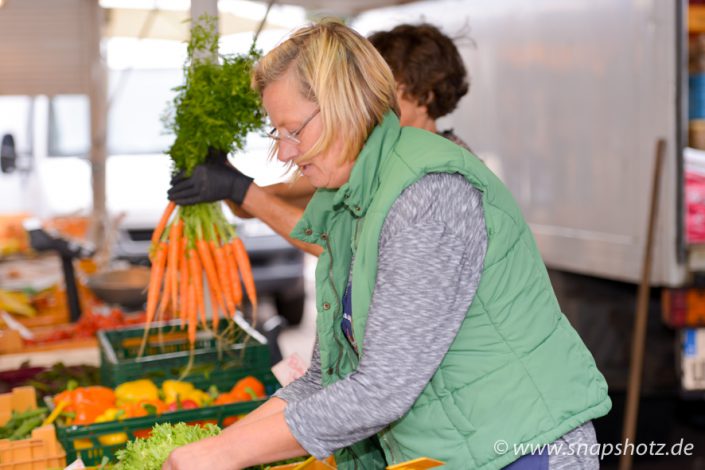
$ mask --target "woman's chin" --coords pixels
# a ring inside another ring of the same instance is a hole
[[[319,188],[323,186],[320,176],[316,174],[311,165],[302,165],[300,169],[301,174],[307,178],[308,180],[314,187]]]

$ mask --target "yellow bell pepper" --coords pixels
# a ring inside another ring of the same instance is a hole
[[[115,394],[118,404],[131,403],[143,400],[157,400],[159,397],[159,391],[156,385],[149,379],[142,379],[120,384],[115,390]]]
[[[122,444],[128,441],[128,437],[126,433],[114,433],[110,434],[103,435],[98,437],[99,442],[103,445],[108,446],[112,446]]]
[[[0,289],[0,309],[4,310],[10,313],[22,315],[28,317],[32,317],[36,316],[37,312],[32,306],[29,296],[23,292],[16,292]]]
[[[180,396],[181,401],[188,400],[192,400],[200,407],[211,402],[213,400],[211,396],[207,393],[199,389],[195,389],[188,393],[184,396]]]
[[[64,400],[59,402],[49,416],[43,421],[42,425],[47,425],[53,423],[65,408],[69,405],[68,401]]]
[[[95,423],[114,421],[119,419],[123,414],[124,416],[124,411],[117,408],[112,407],[107,409],[96,418]]]
[[[162,383],[162,390],[164,394],[164,400],[166,404],[170,404],[179,400],[185,400],[187,396],[196,391],[197,391],[192,383],[174,380],[167,380]]]
[[[112,433],[110,434],[102,435],[97,438],[102,445],[111,446],[121,444],[128,441],[128,437],[126,433]],[[116,408],[109,408],[96,418],[95,423],[114,421],[119,419],[124,415],[124,411]]]
[[[77,450],[82,450],[94,447],[90,439],[74,439],[73,441],[74,449]]]

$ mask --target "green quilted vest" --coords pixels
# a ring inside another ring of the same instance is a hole
[[[402,191],[428,173],[460,173],[482,193],[488,245],[478,290],[459,331],[441,365],[409,411],[377,436],[335,453],[340,468],[376,469],[422,456],[443,460],[449,469],[499,469],[520,457],[510,450],[514,443],[549,443],[591,419],[605,415],[612,408],[605,381],[586,347],[560,310],[535,241],[510,192],[476,157],[441,137],[422,130],[400,126],[397,117],[390,113],[373,131],[359,155],[348,182],[337,190],[318,190],[291,236],[325,247],[316,267],[317,332],[319,341],[323,386],[329,385],[355,371],[359,359],[341,331],[342,299],[355,249],[355,263],[352,270],[352,300],[354,337],[364,355],[364,331],[376,279],[379,236],[387,213]],[[495,443],[500,440],[511,446],[508,453],[497,452]]]

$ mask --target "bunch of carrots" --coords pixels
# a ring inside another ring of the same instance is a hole
[[[142,353],[151,323],[168,312],[180,318],[182,327],[187,326],[189,339],[193,351],[198,323],[207,329],[205,299],[209,296],[212,309],[212,326],[214,334],[218,335],[218,326],[221,315],[230,318],[243,300],[242,285],[253,307],[253,322],[256,314],[256,293],[249,260],[242,242],[224,216],[220,203],[206,203],[178,207],[169,202],[153,234],[150,254],[152,268],[147,300],[145,334]],[[175,140],[167,152],[173,161],[173,173],[189,176],[197,165],[205,162],[212,148],[226,153],[243,149],[247,133],[262,129],[264,121],[259,94],[250,87],[251,67],[260,54],[253,48],[244,55],[218,55],[219,38],[216,18],[205,15],[193,23],[184,66],[184,84],[176,88],[177,93],[164,119],[167,129],[175,135]]]
[[[167,206],[153,234],[150,256],[152,265],[146,308],[145,334],[155,319],[162,317],[167,310],[180,319],[182,328],[186,326],[190,344],[194,345],[198,323],[207,328],[205,297],[207,290],[212,308],[211,324],[213,331],[217,332],[221,314],[230,319],[243,300],[242,284],[256,313],[256,292],[249,259],[242,241],[225,218],[218,203],[209,203],[186,206],[177,206],[171,201]]]

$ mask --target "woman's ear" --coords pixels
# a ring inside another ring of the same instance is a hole
[[[433,91],[429,91],[423,103],[419,103],[427,107],[434,101],[435,97]]]

